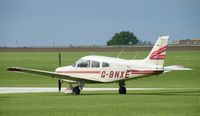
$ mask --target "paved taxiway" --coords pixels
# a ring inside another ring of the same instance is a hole
[[[43,92],[58,92],[58,88],[54,87],[0,87],[0,94],[11,93],[28,93]],[[200,88],[127,88],[127,90],[176,90],[191,89],[200,89]],[[108,91],[113,90],[115,91],[119,89],[117,88],[83,88],[83,91]],[[63,93],[65,89],[66,88],[62,88]]]

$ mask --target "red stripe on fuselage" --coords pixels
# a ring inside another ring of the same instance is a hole
[[[85,74],[86,73],[95,74],[99,74],[101,72],[99,71],[57,71],[57,73],[81,73]]]
[[[163,72],[163,70],[128,70],[132,73],[130,74],[159,74]]]

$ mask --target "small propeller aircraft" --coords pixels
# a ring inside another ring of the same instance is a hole
[[[66,93],[72,93],[76,95],[80,95],[80,90],[83,88],[85,83],[103,83],[118,82],[119,84],[119,94],[126,94],[127,92],[125,85],[125,81],[127,80],[154,75],[157,75],[165,72],[169,72],[173,70],[192,70],[189,68],[183,68],[185,67],[175,65],[164,67],[164,60],[166,56],[166,52],[168,43],[168,40],[169,36],[160,36],[152,49],[150,53],[145,59],[141,60],[129,60],[117,58],[102,56],[94,56],[96,55],[86,56],[81,58],[75,63],[73,65],[61,67],[56,68],[55,72],[46,71],[27,68],[13,67],[7,69],[7,70],[17,72],[22,72],[34,74],[47,76],[55,78],[58,78],[58,85],[59,93],[61,90],[61,82],[65,82],[69,83],[70,86],[66,88]],[[74,87],[71,85],[74,83],[78,84]],[[61,60],[59,60],[59,65],[60,63],[61,65]],[[59,59],[60,59],[60,53],[59,55]]]

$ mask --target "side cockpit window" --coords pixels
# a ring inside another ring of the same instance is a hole
[[[102,67],[109,67],[109,63],[103,62],[102,65]]]
[[[91,67],[94,68],[99,68],[100,66],[100,62],[96,61],[92,61],[92,63]]]
[[[90,66],[90,60],[86,60],[84,61],[80,61],[77,65],[77,67],[85,68],[89,68]]]

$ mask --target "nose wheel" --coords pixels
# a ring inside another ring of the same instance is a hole
[[[82,90],[78,87],[80,86],[72,87],[70,84],[70,87],[67,87],[64,92],[67,94],[79,95],[80,94],[80,90]]]
[[[80,90],[82,90],[78,87],[80,86],[77,86],[72,89],[72,94],[77,95],[81,94],[80,93]]]
[[[78,81],[77,85],[78,84],[77,86],[73,87],[71,83],[68,83],[71,85],[65,89],[65,93],[68,94],[79,95],[82,88],[83,88],[84,84],[84,82],[82,81]]]

